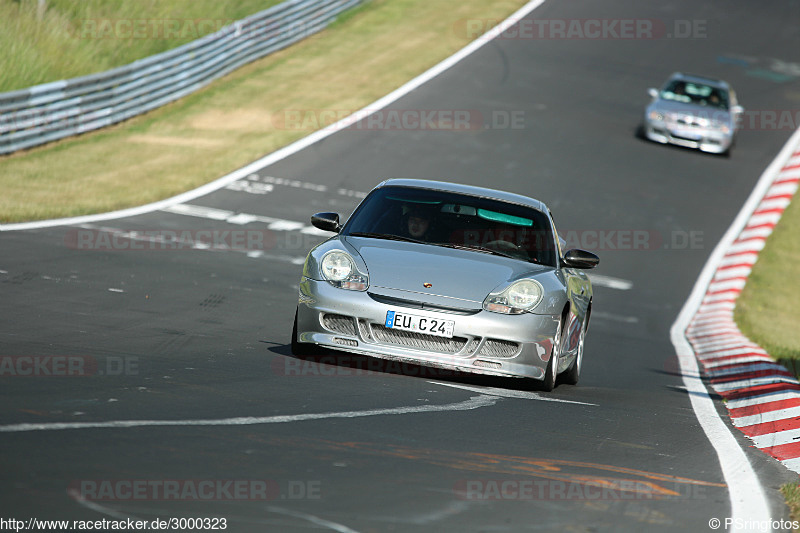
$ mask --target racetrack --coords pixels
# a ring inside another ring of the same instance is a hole
[[[3,329],[0,357],[66,358],[83,371],[72,377],[3,375],[0,499],[6,517],[83,520],[113,517],[226,517],[230,531],[707,531],[709,519],[730,517],[730,501],[717,457],[696,419],[683,387],[668,332],[704,263],[763,171],[793,131],[768,125],[765,112],[798,108],[800,77],[785,64],[798,61],[800,1],[757,5],[739,0],[720,6],[674,1],[652,6],[619,0],[601,5],[589,1],[546,2],[528,17],[549,21],[652,20],[664,38],[527,38],[512,34],[491,43],[390,106],[402,116],[427,111],[467,111],[474,128],[446,131],[380,126],[346,129],[259,171],[249,186],[234,185],[167,210],[87,225],[0,233]],[[321,237],[307,230],[309,215],[320,210],[349,214],[363,194],[384,177],[426,177],[494,187],[541,198],[553,211],[560,228],[602,256],[586,355],[580,386],[559,386],[552,394],[534,393],[516,381],[455,377],[411,367],[364,373],[358,365],[376,366],[354,357],[337,366],[293,359],[287,350],[303,255]],[[651,87],[679,69],[727,78],[756,122],[742,132],[730,159],[647,143],[634,136]],[[735,431],[768,496],[773,520],[789,518],[777,488],[797,476],[757,450]],[[174,498],[125,495],[130,480],[159,486],[177,480],[182,488],[229,481],[253,490],[198,502],[185,492]],[[160,243],[159,235],[197,236],[202,231],[213,232],[234,250],[201,250]],[[691,38],[667,38],[678,21],[689,21],[696,30]],[[250,254],[233,236],[263,244]]]

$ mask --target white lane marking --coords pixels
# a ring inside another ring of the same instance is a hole
[[[474,40],[456,53],[437,64],[392,92],[351,115],[323,129],[313,133],[246,166],[201,187],[164,200],[132,208],[100,214],[13,224],[0,224],[0,231],[11,231],[69,225],[74,225],[139,215],[163,209],[173,205],[182,203],[216,191],[240,179],[244,178],[288,157],[339,131],[344,125],[352,123],[355,116],[365,118],[393,103],[442,73],[446,71],[499,36],[525,16],[544,3],[544,0],[532,0],[492,29],[491,36],[487,35]]]
[[[630,290],[633,286],[633,282],[626,280],[592,273],[588,273],[587,275],[593,284],[619,290]]]
[[[752,520],[761,523],[771,523],[771,512],[762,486],[747,456],[721,418],[703,382],[697,375],[699,371],[697,357],[686,337],[686,331],[694,317],[701,308],[702,299],[722,260],[730,251],[733,242],[751,218],[754,211],[800,139],[800,128],[792,136],[777,156],[762,174],[748,199],[704,266],[688,298],[670,330],[670,336],[679,361],[684,384],[689,392],[688,396],[698,420],[717,454],[725,481],[729,488],[731,507],[731,515],[734,525]]]
[[[322,527],[341,533],[358,533],[357,531],[338,523],[323,519],[313,515],[308,514],[272,506],[268,506],[267,511],[301,519]]]
[[[592,319],[601,319],[632,324],[640,322],[637,317],[631,316],[618,315],[607,313],[600,311],[592,311],[591,316]]]
[[[302,265],[305,261],[305,256],[295,256],[284,254],[268,253],[263,250],[231,247],[223,243],[216,243],[212,244],[192,238],[186,238],[177,235],[168,235],[166,231],[158,232],[138,232],[103,226],[96,226],[89,223],[78,226],[84,229],[89,229],[112,234],[116,240],[121,238],[139,242],[143,242],[159,246],[153,246],[150,250],[196,250],[214,252],[229,252],[242,253],[251,258],[260,258],[289,263],[295,265]],[[125,292],[118,289],[108,289],[115,292]]]
[[[189,216],[225,222],[237,225],[244,225],[256,222],[266,224],[268,229],[275,231],[298,231],[304,234],[323,236],[329,236],[330,232],[323,231],[313,226],[300,222],[259,215],[240,213],[208,207],[186,204],[179,204],[163,208],[163,212],[180,215]]]
[[[256,174],[251,174],[245,178],[229,184],[225,187],[226,189],[254,194],[264,195],[268,194],[274,190],[274,185],[265,181]]]
[[[282,423],[339,418],[357,418],[370,416],[411,414],[416,413],[471,410],[494,405],[499,399],[495,396],[481,395],[472,397],[468,400],[452,404],[412,406],[368,410],[271,416],[263,417],[240,417],[217,419],[173,420],[125,420],[94,422],[63,422],[41,423],[23,423],[0,426],[0,433],[81,429],[108,428],[112,429],[138,427],[174,426],[234,426]]]
[[[325,193],[329,192],[329,187],[325,185],[298,180],[283,178],[279,178],[272,176],[260,176],[257,174],[252,174],[243,179],[232,183],[226,186],[226,189],[254,194],[259,194],[263,195],[273,191],[276,185],[299,189],[308,190],[316,192]],[[358,191],[345,188],[337,188],[332,192],[350,198],[366,198],[367,192]]]
[[[428,381],[429,383],[476,392],[487,395],[497,396],[507,398],[525,399],[564,403],[592,406],[597,406],[597,404],[548,397],[537,394],[533,392],[511,390],[489,387],[481,387],[469,386],[451,383],[432,381]]]
[[[176,204],[163,209],[163,211],[178,214],[220,221],[224,221],[235,216],[236,212],[209,207],[186,204]]]
[[[119,293],[123,293],[126,292],[122,289],[116,288],[108,288],[108,291],[111,292]]]

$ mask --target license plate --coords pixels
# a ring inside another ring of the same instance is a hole
[[[438,336],[450,338],[453,337],[454,321],[420,316],[406,313],[404,312],[388,311],[386,316],[385,327],[393,329],[423,333]]]
[[[675,136],[695,141],[702,140],[703,134],[695,131],[677,129],[679,130],[673,130],[672,133]]]

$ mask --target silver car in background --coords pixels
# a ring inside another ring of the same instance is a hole
[[[377,185],[342,226],[337,213],[318,213],[311,218],[313,226],[336,234],[310,251],[304,264],[291,343],[294,355],[313,355],[320,347],[423,366],[490,375],[539,379],[544,389],[552,390],[560,373],[562,382],[578,383],[593,297],[592,284],[583,271],[598,264],[598,256],[581,250],[563,251],[549,210],[542,202],[523,196],[484,188],[423,180],[393,179]]]
[[[736,94],[727,82],[719,80],[675,72],[659,90],[652,88],[648,91],[652,99],[645,112],[644,125],[644,134],[647,139],[661,143],[668,143],[712,153],[728,154],[733,144],[740,117],[745,110],[738,104]]]

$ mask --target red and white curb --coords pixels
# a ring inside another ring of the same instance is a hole
[[[725,400],[733,424],[754,442],[756,447],[776,458],[791,470],[800,473],[800,384],[786,368],[774,361],[766,351],[743,335],[736,326],[733,316],[735,303],[766,241],[791,201],[800,181],[800,144],[794,135],[789,156],[778,170],[743,226],[724,251],[708,284],[699,306],[690,320],[685,332],[711,388]]]

